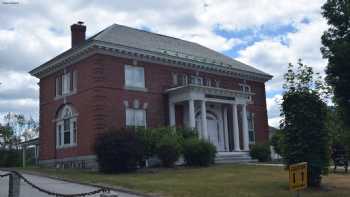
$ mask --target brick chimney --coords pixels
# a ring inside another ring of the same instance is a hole
[[[78,46],[85,42],[86,35],[85,37],[86,31],[86,27],[82,21],[79,21],[75,24],[71,25],[71,47],[73,48]]]

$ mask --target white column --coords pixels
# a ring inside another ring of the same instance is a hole
[[[246,104],[243,104],[242,107],[242,119],[243,125],[242,123],[243,131],[243,148],[245,151],[249,151],[249,141],[248,124],[247,113],[246,108]]]
[[[195,113],[194,104],[194,100],[190,99],[189,102],[189,127],[191,128],[195,128]]]
[[[238,121],[237,104],[233,104],[232,109],[233,115],[232,113],[233,117],[233,126],[234,142],[234,151],[240,151],[240,139],[239,132]]]
[[[201,103],[201,120],[202,126],[201,124],[202,130],[202,137],[207,140],[208,140],[207,124],[207,120],[206,116],[207,118],[206,111],[206,101],[203,100]]]
[[[175,103],[169,102],[169,123],[171,127],[172,127],[176,126],[175,111]]]
[[[228,130],[228,126],[227,111],[227,107],[224,107],[223,117],[224,121],[224,126],[225,142],[225,150],[228,151],[229,151],[229,139]]]

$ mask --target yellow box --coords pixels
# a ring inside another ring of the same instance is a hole
[[[289,166],[289,186],[290,190],[300,190],[306,188],[307,188],[307,180],[308,175],[307,170],[307,162],[303,162],[299,163],[293,164]]]

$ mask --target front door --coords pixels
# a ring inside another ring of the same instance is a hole
[[[208,139],[212,144],[216,146],[218,152],[219,151],[225,151],[224,139],[223,135],[223,131],[220,130],[218,119],[212,113],[208,113],[207,111],[207,125]],[[200,114],[197,116],[196,127],[202,134],[202,127],[201,129],[202,124],[201,123],[201,119]]]
[[[219,131],[218,124],[217,120],[215,120],[207,119],[207,128],[209,141],[216,146],[217,150],[221,149],[220,148],[220,135]]]

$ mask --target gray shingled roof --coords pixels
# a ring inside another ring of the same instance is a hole
[[[149,32],[142,30],[132,28],[116,24],[113,24],[99,33],[90,38],[89,40],[94,40],[106,42],[151,51],[159,53],[171,53],[176,54],[190,58],[195,59],[206,59],[207,62],[211,62],[215,61],[218,65],[219,64],[223,63],[223,66],[229,66],[235,69],[251,72],[264,75],[271,76],[255,68],[235,60],[231,58],[213,50],[203,46],[196,43],[191,42],[172,37]]]

